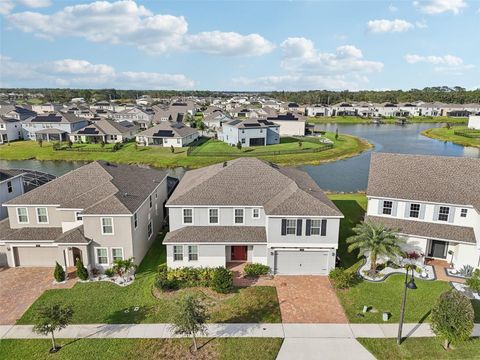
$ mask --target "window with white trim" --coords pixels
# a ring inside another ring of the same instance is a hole
[[[118,260],[122,260],[124,259],[123,254],[123,248],[112,248],[112,262]]]
[[[410,208],[409,217],[414,218],[419,218],[420,210],[420,204],[410,204]]]
[[[107,248],[96,248],[96,252],[97,264],[102,265],[108,265],[108,253]]]
[[[215,208],[213,208],[208,210],[209,212],[209,224],[218,224],[219,222],[219,209]]]
[[[461,208],[460,217],[466,218],[468,213],[468,209],[463,208],[462,210]]]
[[[17,208],[17,213],[18,223],[28,223],[29,221],[28,217],[28,213],[27,208]]]
[[[135,211],[134,216],[134,228],[136,229],[138,226],[138,215]]]
[[[189,208],[190,209],[184,209],[182,210],[183,214],[183,223],[186,224],[193,224],[193,209]]]
[[[257,219],[260,218],[260,209],[256,208],[252,209],[252,217],[253,219]]]
[[[449,217],[450,207],[440,206],[439,210],[438,219],[440,221],[448,221]]]
[[[188,260],[191,261],[197,261],[198,259],[198,246],[196,245],[189,245],[188,248]]]
[[[152,197],[150,194],[149,199],[149,207],[152,208]]]
[[[148,238],[150,238],[153,232],[153,229],[152,222],[153,221],[149,220],[147,227]]]
[[[36,208],[37,220],[38,223],[40,224],[45,223],[43,224],[48,223],[48,215],[47,208]]]
[[[311,235],[320,235],[321,231],[321,220],[319,219],[313,219],[315,220],[311,220],[311,226],[310,231]]]
[[[286,234],[289,235],[295,235],[296,233],[296,228],[297,220],[295,219],[286,219]]]
[[[244,209],[234,209],[234,223],[237,224],[243,224],[244,222]]]
[[[176,261],[183,261],[183,246],[181,245],[174,245],[173,248],[173,260]]]
[[[75,217],[76,221],[82,221],[83,219],[81,213],[81,211],[75,211]]]
[[[12,183],[11,181],[8,181],[7,184],[8,193],[12,193],[13,192],[13,188]]]
[[[383,214],[387,215],[391,215],[392,214],[393,202],[391,201],[383,201]]]
[[[101,218],[102,232],[103,235],[108,235],[113,234],[113,219],[110,217],[103,217],[105,218]]]

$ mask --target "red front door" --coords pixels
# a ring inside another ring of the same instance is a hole
[[[247,259],[247,246],[232,246],[231,249],[231,260],[234,261],[246,261]]]

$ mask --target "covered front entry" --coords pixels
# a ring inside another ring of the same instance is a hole
[[[12,247],[15,264],[14,262],[14,266],[31,267],[54,267],[55,263],[58,259],[58,247],[41,247],[30,246],[26,247]]]
[[[445,259],[446,259],[447,255],[448,242],[437,240],[429,240],[428,249],[428,257],[434,258]]]
[[[265,138],[250,138],[249,141],[249,146],[264,146],[265,144]]]
[[[232,246],[230,247],[231,251],[231,261],[247,261],[248,257],[248,247],[246,246]]]
[[[274,269],[275,274],[284,275],[328,275],[328,271],[329,251],[304,250],[290,249],[288,250],[275,250]]]

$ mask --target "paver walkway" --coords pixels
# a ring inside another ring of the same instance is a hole
[[[75,281],[71,280],[64,284],[53,285],[53,268],[42,268],[18,267],[16,268],[0,268],[0,325],[10,324],[14,324],[33,303],[45,290],[55,288],[69,288],[73,286]]]

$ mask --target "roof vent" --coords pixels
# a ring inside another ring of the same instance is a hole
[[[226,167],[227,166],[227,162],[225,162],[227,161],[223,162],[223,167]]]

